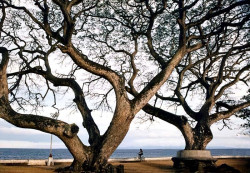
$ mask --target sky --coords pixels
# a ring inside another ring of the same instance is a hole
[[[180,149],[184,149],[185,144],[184,139],[182,135],[178,129],[171,125],[156,118],[154,122],[147,122],[141,123],[141,119],[135,118],[131,125],[130,129],[127,135],[123,141],[118,148],[123,149],[136,149],[140,148],[149,149],[170,149],[175,148]],[[35,130],[18,128],[12,125],[1,119],[0,120],[0,148],[50,148],[50,134],[48,134]],[[207,148],[250,148],[250,137],[242,134],[242,130],[237,123],[231,123],[232,130],[224,129],[221,131],[217,128],[221,128],[223,126],[220,124],[216,124],[212,126],[212,130],[214,135],[214,139],[210,142]],[[100,128],[101,133],[103,133],[109,124],[112,117],[110,113],[105,112],[100,115],[99,111],[94,118]],[[74,115],[73,119],[65,114],[59,117],[61,119],[69,122],[80,122],[80,116]],[[87,143],[87,133],[78,123],[77,124],[80,128],[78,135],[86,145]],[[64,144],[56,137],[53,137],[53,148],[66,148]],[[235,122],[239,120],[235,120]]]

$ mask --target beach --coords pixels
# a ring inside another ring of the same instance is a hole
[[[109,162],[113,165],[124,165],[124,167],[125,173],[154,173],[181,172],[181,170],[174,169],[172,160],[168,159],[163,160],[159,159],[156,160],[147,160],[142,162],[134,161],[115,161]],[[65,163],[57,163],[56,165],[48,167],[49,166],[32,166],[13,164],[9,165],[4,164],[0,164],[0,173],[35,173],[51,173],[55,172],[56,169],[68,166],[71,164],[68,162]],[[250,172],[250,158],[219,158],[216,163],[217,166],[221,166],[222,164],[226,164],[238,170],[243,173],[247,173]]]

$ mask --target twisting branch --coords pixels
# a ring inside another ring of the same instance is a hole
[[[19,127],[30,128],[40,130],[45,132],[54,134],[59,137],[61,138],[68,137],[66,138],[71,138],[75,137],[78,132],[79,128],[74,124],[70,125],[64,122],[50,118],[35,115],[29,114],[20,114],[14,111],[11,107],[8,101],[8,91],[7,76],[6,71],[9,57],[7,48],[1,47],[0,48],[0,52],[2,55],[2,61],[0,65],[0,88],[1,86],[0,95],[0,118],[2,118],[11,123]]]
[[[236,105],[230,106],[230,108],[228,107],[229,109],[226,111],[224,111],[212,114],[211,116],[210,114],[209,120],[209,124],[212,125],[213,123],[223,119],[229,118],[230,117],[234,114],[240,110],[250,106],[250,101],[249,101]]]

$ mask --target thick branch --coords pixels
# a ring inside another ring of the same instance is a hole
[[[184,116],[179,116],[163,110],[159,108],[154,107],[149,104],[147,104],[147,105],[143,107],[143,111],[144,111],[149,114],[156,117],[160,118],[160,119],[169,123],[177,127],[182,133],[186,141],[188,141],[191,143],[193,142],[191,142],[193,139],[193,130],[189,123],[188,122],[187,118]]]
[[[8,99],[8,88],[6,72],[7,67],[9,59],[8,50],[6,48],[2,47],[0,47],[0,52],[2,55],[2,60],[0,64],[0,98],[2,98],[2,97],[6,99],[7,101]]]
[[[151,80],[148,84],[136,97],[133,101],[134,105],[134,112],[136,113],[145,106],[148,102],[155,94],[166,81],[169,77],[176,66],[177,65],[178,65],[180,61],[184,56],[186,52],[186,51],[185,47],[181,47],[169,62],[167,66],[158,74]]]
[[[20,114],[14,111],[10,106],[8,102],[4,97],[0,98],[0,118],[2,118],[8,122],[18,127],[25,128],[40,130],[40,131],[56,135],[58,137],[63,141],[68,148],[71,153],[82,153],[80,154],[82,158],[86,157],[86,153],[88,152],[89,148],[83,144],[79,138],[78,138],[77,134],[79,130],[78,126],[74,124],[68,124],[62,121],[57,120],[50,118],[36,115],[26,114]],[[75,151],[77,149],[80,151]],[[76,158],[74,159],[78,159],[80,158]]]
[[[221,112],[213,114],[209,117],[209,124],[211,125],[216,122],[220,120],[225,119],[230,117],[240,110],[250,106],[250,101],[237,105],[228,107],[229,109],[226,111]]]
[[[14,111],[3,98],[0,101],[1,109],[0,113],[0,118],[2,118],[12,124],[18,127],[25,128],[29,128],[34,129],[53,134],[59,137],[63,137],[64,136],[70,138],[72,138],[78,134],[79,128],[77,125],[73,124],[68,124],[62,121],[57,120],[50,118],[36,115],[28,114],[20,114]]]
[[[128,100],[125,89],[124,78],[121,76],[120,76],[115,72],[109,68],[92,61],[88,59],[85,55],[80,53],[73,45],[71,45],[67,47],[63,46],[60,46],[60,50],[61,48],[62,52],[67,53],[78,66],[81,67],[87,71],[94,74],[98,76],[100,76],[108,80],[114,88],[116,95],[117,99],[117,103],[119,103],[119,101],[121,98],[125,98],[128,102]]]
[[[151,15],[150,18],[149,22],[149,26],[148,26],[146,34],[147,40],[147,45],[149,49],[151,54],[154,58],[161,66],[161,68],[165,68],[166,67],[166,63],[164,59],[157,53],[153,45],[153,40],[152,36],[151,32],[152,34],[152,29],[154,25],[155,20],[157,16],[157,14],[153,13],[152,10],[147,4],[147,8],[151,10],[149,10]]]
[[[203,17],[201,19],[191,23],[187,24],[187,28],[188,26],[189,28],[195,26],[197,26],[201,24],[207,20],[208,20],[226,12],[228,12],[233,9],[239,6],[246,4],[250,4],[250,2],[247,0],[242,0],[244,1],[239,1],[223,9],[218,10],[215,12],[212,11],[216,9],[213,9],[209,10],[209,12]]]
[[[175,90],[175,94],[176,94],[181,104],[185,111],[189,116],[195,120],[197,120],[198,116],[197,118],[198,114],[194,111],[193,111],[186,101],[185,99],[180,92],[181,91]]]
[[[2,29],[3,27],[4,21],[6,17],[6,13],[5,8],[3,2],[1,6],[0,6],[2,10],[2,16],[0,22],[0,39],[1,37]]]
[[[155,96],[160,99],[166,101],[176,102],[179,103],[180,102],[178,98],[172,97],[166,97],[162,96],[157,93],[156,94]]]
[[[100,132],[97,126],[92,117],[91,112],[88,107],[84,97],[84,95],[80,87],[76,81],[74,79],[70,78],[60,78],[56,77],[49,71],[45,71],[41,70],[42,68],[35,67],[25,71],[9,74],[8,73],[9,76],[16,75],[22,75],[30,73],[33,73],[41,75],[47,80],[54,84],[54,86],[65,86],[70,88],[74,91],[75,97],[74,101],[77,105],[82,115],[83,119],[83,125],[87,130],[89,134],[89,143],[91,144],[98,143],[99,138],[100,136]]]

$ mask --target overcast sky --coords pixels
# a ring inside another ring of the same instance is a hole
[[[156,118],[154,123],[148,122],[141,124],[139,119],[135,119],[132,124],[130,129],[126,137],[119,147],[120,148],[164,148],[177,148],[184,149],[184,140],[179,130],[173,126]],[[50,135],[36,130],[25,129],[17,128],[12,125],[1,119],[0,120],[0,148],[50,148]],[[217,129],[222,126],[218,124],[212,126],[213,133],[215,138],[209,143],[208,148],[250,148],[250,137],[241,134],[242,131],[237,124],[235,120],[230,126],[234,129],[232,130],[225,129],[221,131]],[[103,133],[109,124],[111,117],[110,113],[103,113],[100,115],[100,113],[96,116],[94,116],[95,119],[100,128],[101,132]],[[80,119],[76,114],[73,118],[65,114],[64,115],[60,115],[60,119],[67,121],[70,123],[75,122],[80,122],[76,124],[81,127]],[[62,142],[54,136],[53,141],[53,148],[66,148]],[[85,144],[87,143],[87,135],[86,131],[82,127],[78,134]]]

